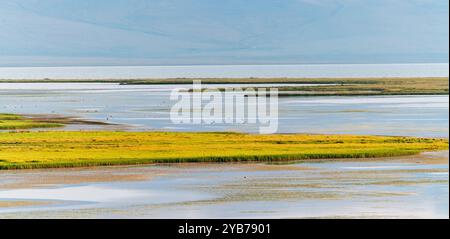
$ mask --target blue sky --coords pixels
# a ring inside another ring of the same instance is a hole
[[[94,0],[0,0],[0,66],[33,65],[173,65],[196,64],[274,64],[297,63],[397,63],[420,62],[449,62],[449,2],[445,0]]]

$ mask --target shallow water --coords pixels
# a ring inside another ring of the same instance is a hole
[[[29,202],[29,205],[0,208],[0,218],[184,218],[379,218],[449,218],[448,152],[443,152],[384,160],[363,160],[316,162],[300,162],[287,165],[245,164],[190,164],[78,169],[39,170],[15,172],[9,171],[0,172],[0,202]],[[97,177],[96,175],[111,175],[111,179]],[[137,180],[136,176],[144,176]]]
[[[107,79],[157,78],[227,78],[250,77],[303,77],[331,78],[342,77],[449,77],[449,63],[426,63],[424,64],[336,64],[294,65],[207,65],[185,66],[123,66],[101,67],[0,67],[0,79]]]
[[[170,108],[175,102],[169,100],[170,91],[176,88],[190,88],[190,85],[130,85],[108,84],[35,84],[19,83],[11,84],[0,84],[0,112],[9,113],[34,114],[58,114],[76,116],[86,119],[128,125],[127,130],[165,130],[188,131],[230,131],[257,132],[260,125],[220,125],[176,125],[171,122],[169,115]],[[359,96],[357,97],[283,97],[279,99],[279,133],[333,133],[356,134],[395,135],[414,136],[448,137],[449,96]],[[265,84],[257,87],[276,87],[284,84]],[[243,87],[248,85],[233,84],[225,86]],[[207,87],[221,87],[226,85],[203,85]],[[72,126],[68,129],[79,129]]]

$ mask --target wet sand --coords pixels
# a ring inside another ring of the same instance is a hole
[[[40,170],[0,171],[0,218],[261,218],[448,218],[449,187],[448,182],[448,151],[425,153],[423,155],[383,159],[341,160],[323,161],[319,160],[292,162],[288,164],[242,163],[165,164],[141,166]]]

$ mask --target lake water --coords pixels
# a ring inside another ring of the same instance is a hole
[[[305,65],[224,65],[190,66],[130,66],[98,67],[0,67],[0,79],[106,79],[158,78],[227,78],[250,77],[259,77],[263,78],[272,77],[323,77],[327,78],[344,77],[449,77],[449,63],[434,63],[432,64],[327,64]]]
[[[380,159],[341,161],[312,161],[281,165],[255,164],[195,164],[155,165],[124,167],[105,167],[85,169],[65,169],[10,171],[0,171],[0,218],[325,218],[449,218],[448,151],[391,159]],[[173,125],[168,117],[171,104],[169,94],[172,89],[185,86],[156,85],[124,86],[116,84],[50,84],[2,83],[0,87],[0,112],[31,114],[60,114],[127,125],[126,130],[229,131],[256,132],[256,126],[230,125]],[[429,137],[449,137],[449,96],[303,97],[280,98],[280,133],[328,133],[402,135]],[[70,126],[65,129],[79,129],[80,126]]]
[[[445,218],[449,217],[448,151],[393,159],[378,159],[346,161],[302,162],[286,165],[248,164],[193,164],[155,165],[124,167],[109,167],[85,169],[64,169],[21,171],[0,171],[0,218]]]
[[[111,123],[126,125],[129,130],[162,130],[185,131],[237,131],[254,133],[258,131],[259,125],[240,124],[192,125],[181,125],[172,123],[169,112],[175,102],[169,100],[170,91],[176,88],[189,88],[191,85],[129,85],[88,83],[82,84],[12,83],[1,83],[0,88],[0,112],[27,114],[56,114],[76,116],[85,119],[104,121]],[[298,97],[280,97],[279,102],[279,133],[323,133],[346,134],[362,134],[439,137],[448,137],[449,128],[449,96],[372,96],[350,97]],[[267,84],[258,87],[279,86],[280,84]],[[78,126],[69,126],[68,129],[77,129]],[[213,87],[221,87],[220,84]]]

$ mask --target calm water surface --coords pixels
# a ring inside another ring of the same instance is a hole
[[[142,78],[193,78],[260,77],[322,77],[326,78],[331,77],[449,77],[449,63],[434,63],[432,64],[327,64],[305,65],[214,65],[204,66],[200,65],[196,66],[141,66],[90,67],[0,67],[0,79],[43,79],[47,78],[54,79],[119,79]]]
[[[210,218],[418,218],[449,218],[448,151],[396,159],[356,161],[302,162],[286,165],[246,164],[202,164],[156,165],[129,167],[41,170],[16,172],[8,171],[0,172],[0,204],[8,202],[10,207],[0,207],[0,218]],[[13,206],[25,202],[31,203],[26,206]]]
[[[247,218],[306,218],[310,217],[405,218],[449,218],[448,152],[441,152],[390,160],[369,160],[296,163],[288,165],[242,164],[193,164],[103,168],[18,171],[0,171],[0,218]],[[61,114],[128,125],[128,130],[224,131],[232,130],[255,133],[256,126],[228,125],[198,126],[173,125],[168,118],[168,112],[173,102],[169,102],[169,93],[175,86],[163,85],[141,86],[122,86],[115,84],[0,84],[0,112],[31,114]],[[384,96],[380,97],[294,97],[280,98],[280,132],[291,133],[334,133],[399,135],[448,137],[449,96]]]

